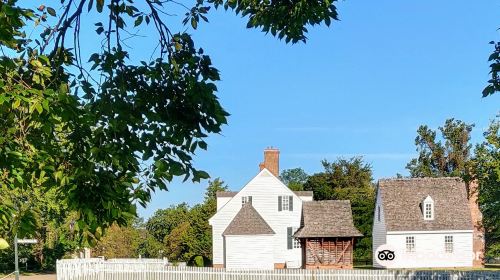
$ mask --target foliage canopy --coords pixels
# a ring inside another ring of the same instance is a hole
[[[415,143],[420,156],[411,160],[406,167],[410,172],[411,177],[444,177],[454,176],[461,177],[466,180],[470,180],[470,164],[472,144],[470,144],[470,134],[474,126],[473,124],[467,124],[460,120],[448,119],[442,127],[438,127],[441,134],[439,139],[437,132],[431,129],[426,125],[422,125],[418,128]]]
[[[291,189],[291,190],[296,191],[302,191],[304,187],[303,187],[309,177],[309,175],[301,168],[295,168],[291,169],[287,169],[282,171],[280,177],[281,181]]]
[[[174,33],[165,20],[172,5],[179,5],[186,13],[183,22],[196,29],[200,21],[208,21],[208,13],[211,7],[229,9],[248,18],[248,28],[258,28],[288,42],[306,41],[307,26],[324,22],[328,25],[338,17],[333,0],[303,1],[197,0],[191,8],[175,1],[145,0],[61,0],[57,7],[36,6],[30,1],[18,5],[17,0],[0,1],[0,151],[0,186],[14,190],[39,189],[43,191],[55,189],[60,200],[77,214],[75,228],[80,241],[94,241],[102,236],[103,230],[113,224],[124,225],[136,215],[135,204],[146,205],[153,191],[167,189],[167,183],[177,176],[196,181],[208,178],[207,173],[194,167],[191,160],[196,151],[207,148],[206,138],[212,133],[219,133],[228,116],[216,97],[219,73],[204,50],[196,46],[188,32]],[[126,42],[127,36],[137,36],[141,26],[149,26],[155,31],[153,37],[157,44],[150,58],[137,63],[142,57],[133,57]],[[83,39],[101,43],[98,51],[87,56],[79,41],[82,28],[95,28],[95,37]],[[15,206],[1,204],[0,209],[0,226],[4,230],[15,227]],[[35,230],[34,223],[21,224],[27,232]],[[89,14],[98,14],[94,23],[85,20]]]

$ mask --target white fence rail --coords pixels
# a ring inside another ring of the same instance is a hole
[[[229,270],[213,268],[179,267],[165,265],[161,260],[120,260],[106,261],[98,259],[84,260],[77,259],[73,260],[61,260],[57,262],[57,280],[338,280],[346,280],[350,279],[359,280],[371,279],[386,280],[398,280],[402,279],[421,280],[487,280],[500,279],[500,271],[462,271],[452,270],[448,271],[392,270],[369,270],[365,269],[343,270],[314,270],[292,269],[270,270]]]

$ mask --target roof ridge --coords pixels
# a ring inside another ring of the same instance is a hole
[[[345,202],[350,203],[350,200],[346,199],[340,199],[338,200],[334,199],[331,199],[327,200],[320,200],[306,201],[302,202],[305,203],[317,203],[334,202]]]
[[[409,177],[399,178],[395,177],[391,178],[382,178],[377,181],[383,181],[422,181],[427,180],[431,181],[436,180],[462,180],[463,182],[463,179],[457,176],[451,176],[449,177]]]

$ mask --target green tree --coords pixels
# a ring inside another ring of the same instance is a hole
[[[304,190],[314,191],[314,200],[350,200],[352,208],[354,224],[364,236],[358,241],[354,253],[356,259],[371,259],[371,236],[375,199],[375,194],[371,166],[363,161],[362,157],[357,157],[349,159],[338,159],[334,162],[322,161],[324,171],[310,176],[304,186]]]
[[[282,171],[280,177],[283,183],[288,186],[291,190],[296,191],[302,191],[304,187],[304,185],[307,180],[309,176],[302,168],[295,168],[291,169],[287,169]]]
[[[189,206],[185,203],[170,206],[169,208],[157,210],[151,218],[147,221],[146,226],[147,231],[155,237],[159,242],[163,242],[166,237],[177,227],[184,222],[189,220]]]
[[[97,245],[93,249],[93,253],[98,256],[103,256],[107,258],[137,258],[139,249],[140,242],[139,241],[141,237],[138,230],[130,226],[119,226],[116,224],[114,224],[106,230],[102,238],[98,241]]]
[[[454,176],[462,177],[466,181],[470,180],[471,176],[470,164],[471,154],[470,134],[474,126],[473,124],[467,124],[463,121],[452,119],[447,119],[443,127],[439,127],[440,137],[439,139],[437,132],[424,125],[420,126],[417,131],[417,135],[415,142],[419,156],[411,160],[406,167],[410,172],[411,177],[431,177]]]
[[[145,230],[140,230],[140,239],[138,247],[137,255],[138,255],[145,258],[161,258],[165,257],[165,249],[162,242],[158,242],[155,238],[144,229]]]
[[[219,191],[227,191],[228,189],[227,185],[225,185],[223,181],[218,178],[214,180],[209,182],[203,203],[196,205],[191,209],[190,214],[191,228],[190,235],[191,239],[189,243],[190,252],[189,261],[194,263],[194,258],[198,256],[202,257],[205,265],[212,263],[212,229],[207,220],[216,213],[217,209],[216,193]]]
[[[163,244],[164,254],[172,261],[183,261],[191,264],[195,263],[195,257],[202,257],[204,265],[212,262],[212,234],[208,219],[216,213],[216,193],[219,191],[227,191],[228,187],[218,178],[209,182],[205,193],[204,202],[190,207],[184,203],[178,204],[162,210],[158,210],[147,222],[145,226],[149,234],[155,238],[156,242],[160,242]]]
[[[492,121],[488,129],[484,134],[485,140],[484,142],[476,146],[475,151],[474,163],[475,169],[475,175],[479,184],[479,202],[483,217],[483,225],[485,229],[486,239],[486,255],[490,257],[496,257],[500,256],[500,216],[497,214],[500,213],[500,148],[500,118],[495,119],[497,120]]]
[[[28,252],[34,258],[30,262],[36,269],[54,269],[56,260],[75,250],[77,246],[71,235],[69,223],[73,217],[64,206],[57,203],[58,195],[53,188],[46,192],[42,189],[28,189],[22,192],[18,189],[9,189],[5,187],[0,187],[0,195],[3,205],[8,205],[16,210],[16,216],[12,219],[13,223],[20,225],[17,232],[18,237],[29,237],[36,238],[39,242],[36,244],[28,246],[23,250]],[[5,230],[0,230],[0,236],[7,236],[12,240],[14,236],[12,228]],[[0,257],[0,263],[10,263],[11,259],[5,260]]]
[[[490,80],[488,80],[488,85],[484,88],[482,93],[483,97],[488,96],[500,91],[500,74],[499,76],[500,68],[500,42],[492,41],[489,43],[493,45],[494,49],[488,60],[491,64],[490,65]]]
[[[191,224],[189,220],[184,221],[176,227],[165,237],[164,242],[168,259],[175,262],[178,261],[189,261],[191,254],[189,246],[189,243],[193,241],[190,236]]]
[[[212,64],[210,57],[200,48],[196,47],[190,35],[185,31],[177,33],[167,26],[165,19],[175,3],[187,12],[183,22],[196,29],[200,21],[207,21],[210,8],[224,7],[248,18],[247,28],[258,28],[288,42],[306,41],[307,26],[323,23],[329,24],[338,17],[333,1],[243,1],[205,0],[194,1],[192,9],[175,1],[143,0],[141,6],[130,0],[63,0],[51,7],[24,0],[21,7],[15,0],[0,1],[0,46],[3,51],[0,59],[0,184],[10,189],[54,188],[65,195],[61,202],[77,213],[75,231],[79,240],[93,242],[101,236],[104,229],[115,223],[123,226],[136,215],[136,203],[144,205],[150,200],[152,192],[157,189],[167,190],[167,185],[176,175],[196,181],[209,177],[207,173],[192,166],[192,158],[196,151],[207,148],[206,137],[213,133],[219,133],[228,115],[217,99],[215,82],[220,80],[219,72]],[[148,26],[155,31],[152,37],[152,54],[132,56],[126,41],[127,37],[137,35]],[[13,228],[13,207],[1,204],[0,209],[1,228]],[[82,29],[95,28],[95,37],[88,37],[84,40],[98,42],[96,50],[81,48],[80,35]],[[23,220],[19,226],[27,230],[30,223]],[[93,13],[102,14],[89,21],[86,16]]]

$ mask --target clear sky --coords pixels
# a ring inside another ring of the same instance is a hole
[[[500,39],[499,26],[500,3],[493,1],[358,1],[346,0],[338,4],[341,21],[333,23],[330,28],[323,26],[311,27],[307,44],[289,45],[259,31],[245,29],[246,21],[230,12],[210,11],[210,23],[200,24],[197,31],[190,30],[198,46],[203,47],[221,73],[222,79],[218,84],[221,103],[232,114],[221,135],[212,135],[208,140],[208,151],[198,153],[195,159],[196,166],[209,172],[212,178],[220,177],[234,190],[238,190],[258,172],[258,165],[263,157],[263,149],[268,146],[278,147],[281,152],[281,169],[301,167],[309,173],[321,171],[320,161],[324,159],[333,160],[340,156],[347,157],[361,154],[373,167],[374,179],[394,176],[398,173],[408,174],[404,167],[415,154],[414,140],[418,126],[423,123],[436,128],[444,123],[445,119],[453,117],[476,125],[473,135],[473,141],[479,141],[490,120],[500,111],[500,94],[481,99],[481,92],[488,78],[488,57],[492,49],[488,42]],[[148,217],[156,210],[183,201],[193,204],[201,201],[207,181],[197,184],[176,182],[170,184],[170,192],[157,192],[148,207],[139,211],[141,216]],[[145,38],[134,52],[151,46]],[[181,21],[182,17],[172,17],[169,22]]]

